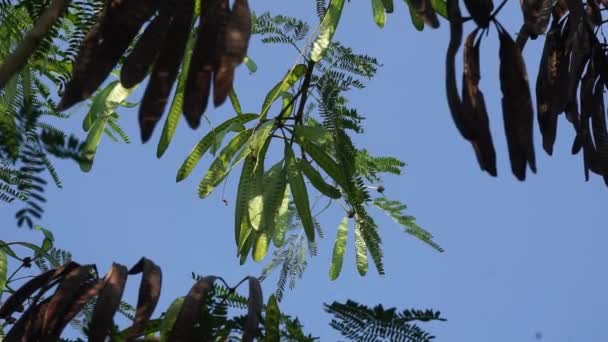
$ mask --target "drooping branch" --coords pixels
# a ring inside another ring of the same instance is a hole
[[[39,44],[49,32],[51,28],[63,12],[69,3],[69,0],[54,0],[37,21],[32,29],[28,33],[23,40],[10,56],[9,55],[0,67],[0,90],[11,79],[13,75],[19,71],[27,62],[30,56]]]

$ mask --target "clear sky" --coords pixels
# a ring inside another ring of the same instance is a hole
[[[338,211],[329,212],[320,219],[326,235],[303,280],[287,295],[280,307],[288,313],[299,316],[306,329],[326,341],[338,340],[322,310],[322,303],[350,298],[366,304],[440,310],[449,321],[427,327],[441,341],[535,341],[538,337],[551,342],[608,340],[604,311],[608,306],[606,266],[608,234],[602,220],[608,192],[599,176],[584,182],[581,156],[569,155],[573,136],[562,115],[553,158],[542,151],[535,119],[535,133],[538,173],[521,184],[510,174],[502,120],[498,76],[498,49],[495,29],[482,43],[482,89],[485,93],[498,159],[498,179],[479,171],[471,146],[459,136],[448,112],[444,85],[444,63],[449,31],[445,20],[439,30],[418,32],[411,26],[407,9],[401,1],[395,0],[396,13],[390,16],[382,31],[372,21],[370,0],[347,2],[337,38],[358,51],[376,55],[384,65],[367,89],[352,94],[351,101],[366,117],[366,133],[355,142],[375,153],[394,155],[408,162],[404,176],[386,180],[387,196],[405,201],[420,225],[433,232],[447,252],[439,254],[407,235],[389,219],[379,219],[384,245],[387,276],[378,277],[373,266],[365,279],[356,274],[351,238],[341,278],[331,283],[327,274],[335,230],[342,217]],[[251,261],[239,268],[233,241],[233,200],[237,176],[230,176],[226,190],[229,206],[222,204],[221,190],[206,200],[197,199],[196,186],[210,160],[208,156],[187,181],[175,185],[175,173],[186,155],[208,128],[190,131],[182,121],[164,159],[156,160],[156,144],[161,130],[158,126],[151,143],[140,145],[135,111],[125,109],[120,120],[135,143],[121,146],[103,138],[92,172],[84,174],[72,163],[57,162],[65,183],[63,190],[50,190],[43,225],[53,229],[59,246],[71,251],[78,262],[95,262],[104,274],[112,261],[132,265],[142,256],[149,256],[164,269],[162,299],[157,314],[175,297],[185,294],[191,285],[190,272],[221,275],[234,284],[247,274],[258,275],[262,266]],[[251,76],[241,66],[236,84],[245,112],[258,111],[264,95],[295,60],[292,50],[261,45],[253,42],[250,53],[260,70]],[[281,2],[256,1],[252,6],[259,12],[272,8],[274,13],[297,15],[315,24],[313,0]],[[39,239],[38,233],[14,229],[13,206],[0,217],[5,240]],[[542,40],[529,43],[525,53],[530,78],[534,87]],[[520,24],[519,2],[511,0],[500,19],[513,35]],[[208,113],[215,125],[232,114],[229,104]],[[66,126],[80,131],[83,107]],[[263,284],[267,294],[274,288],[274,278]],[[129,283],[129,294],[134,303],[136,283]],[[133,94],[129,100],[137,101],[140,91]]]

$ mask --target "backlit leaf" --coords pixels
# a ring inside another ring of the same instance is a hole
[[[327,11],[321,22],[319,34],[316,39],[311,50],[311,55],[310,57],[313,62],[318,62],[323,56],[330,44],[339,22],[344,5],[344,0],[331,0]]]
[[[305,231],[307,237],[310,242],[314,241],[314,225],[310,208],[309,198],[303,176],[297,164],[297,161],[294,155],[293,151],[290,147],[286,147],[285,152],[285,157],[290,188],[292,192],[295,205]]]
[[[231,118],[225,121],[221,124],[213,129],[200,140],[190,153],[178,171],[176,181],[178,182],[184,179],[189,175],[205,153],[215,141],[217,135],[221,132],[229,128],[232,124],[237,123],[244,124],[258,117],[258,114],[243,114]]]
[[[340,224],[338,228],[337,233],[336,239],[334,245],[333,253],[329,273],[330,280],[334,280],[338,278],[342,268],[343,260],[346,249],[346,245],[348,233],[348,224],[349,218],[345,217]]]

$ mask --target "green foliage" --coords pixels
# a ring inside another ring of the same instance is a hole
[[[87,162],[82,153],[84,145],[76,136],[68,134],[45,121],[45,118],[64,120],[71,116],[56,112],[50,89],[55,88],[60,92],[70,76],[72,62],[86,33],[95,20],[103,1],[95,0],[84,2],[70,2],[66,12],[53,27],[30,58],[28,65],[15,75],[4,88],[0,90],[0,147],[0,200],[9,203],[23,202],[26,206],[16,212],[17,225],[33,227],[35,221],[40,219],[44,211],[43,206],[46,201],[44,194],[46,186],[51,182],[62,188],[60,173],[53,165],[52,157],[70,159],[82,164]],[[49,3],[37,1],[22,1],[18,6],[12,1],[1,1],[0,6],[0,60],[4,59],[21,40]],[[129,142],[128,134],[116,123],[117,113],[108,113],[108,128],[103,127],[100,131],[126,142]],[[93,115],[87,115],[88,120],[92,119]]]
[[[349,300],[345,303],[341,303],[335,302],[330,305],[325,304],[325,311],[333,316],[330,326],[338,331],[346,338],[353,341],[374,341],[385,340],[392,341],[417,342],[430,341],[435,338],[412,322],[446,321],[440,317],[440,312],[429,310],[406,310],[399,312],[394,308],[384,309],[382,305],[378,305],[373,308]]]
[[[272,270],[278,270],[277,300],[281,300],[287,286],[293,288],[297,279],[303,276],[309,255],[316,255],[315,237],[323,233],[316,217],[333,204],[343,207],[348,221],[341,223],[329,277],[334,279],[339,275],[349,226],[355,229],[354,249],[359,274],[367,274],[369,256],[379,274],[384,274],[382,243],[377,224],[367,209],[382,203],[369,189],[383,189],[383,174],[400,175],[405,164],[392,156],[373,156],[367,149],[359,149],[354,145],[352,135],[363,133],[363,116],[354,108],[348,107],[347,92],[365,88],[365,81],[373,78],[381,64],[373,57],[358,53],[331,39],[343,4],[332,0],[327,11],[319,9],[323,13],[319,36],[309,36],[309,25],[298,19],[266,13],[254,17],[253,32],[266,44],[286,44],[293,47],[303,60],[298,60],[268,92],[263,100],[259,114],[245,114],[236,92],[232,91],[230,97],[236,115],[210,130],[193,149],[177,172],[177,182],[189,176],[207,151],[220,151],[205,173],[199,185],[199,197],[207,197],[242,162],[235,203],[235,240],[241,264],[251,255],[254,261],[261,261],[273,248],[272,259],[263,271],[262,278],[267,278]],[[419,227],[409,218],[397,220],[410,233],[440,250],[430,235]],[[395,219],[402,214],[381,205],[382,210]],[[383,13],[390,3],[379,1]],[[320,210],[317,206],[322,198],[326,204]],[[280,98],[282,102],[280,107],[273,106]],[[266,166],[270,158],[278,160]],[[285,151],[282,155],[272,151]]]

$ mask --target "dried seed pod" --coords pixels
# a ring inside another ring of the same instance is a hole
[[[439,28],[439,21],[437,15],[432,7],[432,4],[430,0],[411,0],[411,5],[414,10],[424,21],[428,25],[433,28]]]
[[[463,95],[462,110],[468,124],[471,128],[472,137],[471,142],[474,148],[478,162],[482,170],[486,171],[493,176],[497,176],[496,163],[496,156],[489,126],[489,120],[485,104],[483,93],[479,90],[480,70],[480,62],[479,53],[480,41],[474,43],[477,32],[475,29],[467,38],[464,45]]]
[[[157,15],[148,26],[137,42],[130,54],[126,57],[121,70],[120,79],[122,85],[126,88],[130,88],[142,82],[150,68],[158,56],[163,45],[160,43],[165,41],[169,25],[171,22],[170,14],[161,12],[161,14]]]
[[[448,103],[453,120],[456,126],[463,137],[468,140],[472,140],[472,134],[469,126],[466,121],[462,111],[462,105],[458,90],[456,81],[455,62],[455,58],[462,41],[462,18],[458,4],[458,0],[447,0],[447,4],[448,16],[450,24],[450,40],[446,55],[446,91]]]
[[[499,34],[500,40],[500,74],[501,90],[503,95],[502,102],[504,123],[512,171],[517,178],[523,181],[526,175],[526,166],[530,166],[531,171],[536,172],[535,158],[533,142],[533,111],[527,74],[521,53],[507,32],[501,29]]]
[[[90,38],[96,41],[90,43],[85,47],[87,51],[81,54],[74,63],[72,79],[68,83],[63,97],[59,105],[60,110],[66,109],[74,104],[87,98],[97,89],[110,73],[146,21],[154,14],[158,7],[158,1],[142,0],[110,0],[106,5],[104,13],[99,20],[100,26],[96,27]]]
[[[555,0],[520,0],[520,3],[523,15],[524,21],[523,29],[527,31],[532,39],[536,39],[538,35],[544,34],[547,28],[552,9],[557,1]]]
[[[552,155],[556,135],[558,116],[561,111],[559,107],[560,98],[559,93],[561,63],[567,64],[562,60],[563,53],[560,49],[560,45],[559,41],[562,27],[558,20],[554,18],[549,33],[547,34],[540,62],[536,85],[538,121],[543,140],[543,147],[548,154]]]
[[[201,12],[200,18],[201,22],[198,31],[197,40],[193,50],[189,72],[184,92],[184,99],[183,110],[186,120],[191,128],[197,128],[200,123],[200,118],[206,109],[210,92],[212,75],[217,66],[218,61],[216,55],[218,52],[218,38],[221,21],[225,19],[225,14],[227,3],[223,0],[209,0]]]
[[[214,77],[214,105],[219,106],[225,101],[232,86],[235,68],[242,62],[246,54],[251,33],[252,24],[249,6],[247,0],[235,0],[233,7],[226,19],[226,24],[220,32],[219,38],[222,39],[219,44],[221,48],[222,54],[219,60],[219,64]]]
[[[174,16],[168,29],[167,38],[152,70],[149,83],[145,91],[141,104],[139,112],[139,122],[142,140],[144,143],[150,138],[156,124],[160,119],[164,111],[172,88],[177,76],[185,51],[187,41],[191,30],[194,7],[192,1],[181,1],[178,5]]]

